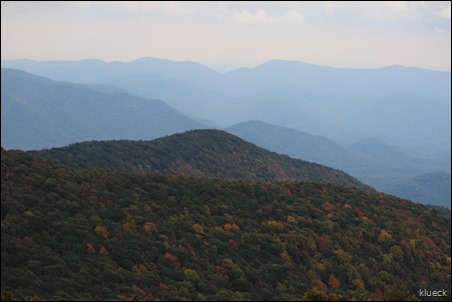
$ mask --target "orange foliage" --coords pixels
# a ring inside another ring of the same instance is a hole
[[[392,238],[391,234],[387,231],[384,229],[382,229],[378,238],[378,240],[380,243],[383,242],[388,239]]]
[[[205,233],[202,226],[199,224],[195,224],[192,226],[195,231],[199,234],[204,235]]]
[[[88,243],[87,246],[87,251],[88,253],[92,253],[96,251],[95,250],[92,244]]]
[[[233,230],[236,231],[240,229],[240,227],[234,223],[234,224],[227,223],[223,226],[224,230],[229,231]]]
[[[400,239],[400,245],[407,250],[410,250],[411,248],[410,242],[409,244],[407,241],[406,241],[402,239],[401,241]]]
[[[327,285],[325,283],[318,279],[315,280],[314,281],[313,279],[312,284],[318,286],[322,288],[327,288]]]
[[[330,274],[328,285],[336,289],[339,288],[340,288],[341,283],[340,282],[333,274]]]
[[[137,271],[146,272],[148,271],[147,267],[143,264],[138,264],[140,265],[134,265],[132,268],[132,270]]]
[[[104,256],[108,256],[109,254],[107,250],[104,245],[100,244],[99,247],[99,253]]]
[[[293,216],[289,215],[287,219],[288,222],[291,223],[296,223],[297,222],[295,218]]]
[[[143,226],[143,230],[147,233],[154,233],[158,232],[158,230],[154,223],[149,222],[145,222]]]
[[[109,234],[108,235],[108,231],[106,227],[104,226],[97,225],[94,230],[97,233],[101,235],[105,238],[107,238]]]
[[[168,252],[166,252],[163,257],[165,260],[166,261],[172,265],[172,266],[176,268],[180,268],[181,266],[181,265],[177,257],[173,255]]]
[[[324,209],[330,211],[334,210],[334,206],[328,202],[325,202],[323,205]]]

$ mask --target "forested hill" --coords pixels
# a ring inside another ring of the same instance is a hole
[[[346,300],[415,300],[420,288],[451,291],[451,227],[450,220],[423,206],[380,193],[322,184],[291,182],[259,182],[247,180],[225,180],[178,176],[163,174],[68,168],[54,161],[34,158],[27,153],[1,150],[1,239],[1,288],[2,300],[219,300],[315,300],[319,301]]]
[[[32,74],[17,70],[1,68],[1,143],[4,148],[13,149],[29,150],[61,146],[80,141],[118,139],[150,139],[191,129],[207,128],[206,126],[183,115],[160,100],[142,98],[113,89],[107,93],[108,89],[97,90],[92,86],[63,82],[57,82]]]
[[[100,167],[110,169],[123,169],[148,172],[162,172],[181,175],[236,179],[247,179],[271,181],[291,180],[302,181],[309,181],[370,189],[370,187],[362,183],[344,172],[317,164],[311,163],[275,153],[256,146],[226,132],[218,130],[194,130],[149,141],[131,141],[123,140],[117,141],[87,142],[72,144],[67,147],[31,152],[35,156],[54,158],[66,165],[77,167]]]

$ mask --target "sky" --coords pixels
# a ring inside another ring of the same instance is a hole
[[[144,57],[164,58],[176,61],[194,61],[219,71],[226,71],[242,67],[254,67],[271,59],[293,60],[326,66],[360,68],[378,68],[391,65],[411,66],[437,70],[451,70],[451,2],[433,2],[429,1],[351,2],[312,1],[306,2],[281,1],[245,2],[168,2],[148,1],[144,2],[42,1],[1,1],[1,60],[25,58],[36,60],[74,60],[95,58],[107,61],[130,61]]]

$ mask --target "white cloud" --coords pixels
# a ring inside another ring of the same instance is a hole
[[[446,19],[451,19],[451,5],[450,3],[447,5],[442,7],[438,14],[442,17]]]
[[[410,10],[407,5],[407,2],[405,1],[385,1],[381,3],[387,6],[396,11],[403,12],[409,12]]]
[[[334,15],[334,5],[332,1],[322,1],[322,6],[325,14],[328,15]]]
[[[303,24],[304,20],[303,16],[298,12],[294,10],[290,10],[273,16],[270,16],[264,9],[260,9],[253,14],[246,9],[244,9],[240,12],[233,12],[232,15],[233,20],[239,23],[246,24],[267,25],[292,25]]]

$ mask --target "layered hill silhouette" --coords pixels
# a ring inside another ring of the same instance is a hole
[[[224,129],[227,131],[259,146],[275,152],[286,154],[294,158],[299,158],[342,170],[379,190],[421,203],[445,206],[450,208],[450,162],[444,159],[419,157],[407,153],[378,139],[368,139],[349,144],[340,144],[323,136],[313,135],[290,128],[277,126],[257,121],[247,121]],[[423,174],[427,177],[435,175],[441,175],[444,177],[430,177],[428,181],[415,181]],[[449,181],[446,180],[449,174]]]
[[[288,300],[358,300],[363,301],[414,300],[423,286],[450,291],[450,220],[423,206],[377,192],[315,183],[226,180],[89,168],[80,169],[64,166],[53,160],[43,160],[21,151],[6,151],[2,148],[1,177],[2,261],[1,300]],[[216,151],[245,152],[223,145],[235,139],[223,133],[215,133],[222,138],[214,144],[212,135],[207,139]],[[101,144],[78,145],[73,150],[88,154],[85,147],[92,147],[89,158],[95,158]],[[108,156],[108,147],[112,147],[116,154],[125,149],[114,147],[122,142],[107,143],[101,156]],[[181,137],[203,140],[204,132],[191,132]],[[137,147],[121,157],[128,162],[135,157],[127,156],[143,149]],[[179,140],[179,135],[158,141],[159,145],[171,145],[168,140]],[[249,147],[248,154],[263,159],[261,152]],[[191,155],[209,159],[211,155],[207,149],[203,153]],[[192,151],[169,148],[162,150],[175,152]],[[67,157],[77,157],[78,153],[66,153]]]
[[[247,179],[271,181],[293,180],[293,181],[329,183],[337,185],[352,186],[369,189],[370,187],[341,171],[320,165],[282,155],[266,150],[221,130],[194,130],[149,141],[95,141],[72,144],[66,147],[29,152],[34,155],[47,158],[53,158],[66,165],[83,168],[90,167],[97,167],[111,169],[123,169],[146,172],[161,172],[182,175],[235,179]]]
[[[423,174],[415,177],[398,179],[389,183],[382,187],[385,192],[391,194],[398,196],[402,198],[408,199],[426,204],[432,204],[446,207],[450,209],[451,207],[451,175],[444,172]]]
[[[45,78],[17,70],[7,69],[1,69],[1,143],[4,148],[15,148],[24,150],[46,148],[66,145],[73,142],[89,140],[124,139],[150,139],[195,128],[205,128],[206,126],[181,114],[167,105],[163,101],[147,99],[112,90],[112,92],[101,91],[90,86],[53,81]]]
[[[398,66],[375,69],[356,69],[321,66],[294,61],[274,60],[262,64],[254,68],[243,68],[225,73],[216,72],[200,64],[192,62],[176,62],[164,59],[144,58],[130,62],[103,62],[99,60],[37,62],[28,60],[2,61],[2,67],[17,68],[53,79],[84,83],[101,83],[114,85],[146,98],[160,98],[184,114],[209,120],[224,127],[248,120],[260,120],[265,122],[325,136],[340,142],[349,142],[371,137],[375,137],[417,152],[429,154],[445,149],[445,154],[450,154],[451,73]]]

